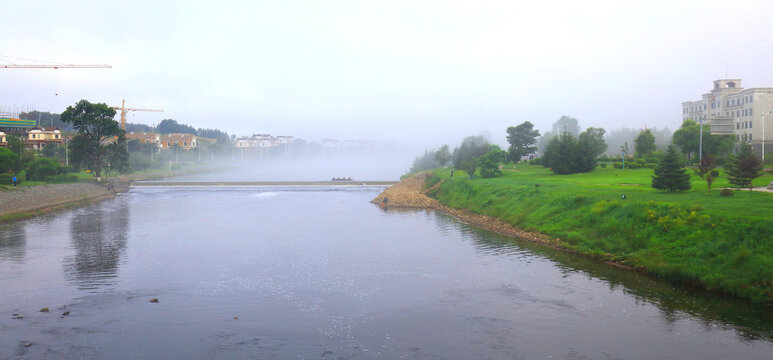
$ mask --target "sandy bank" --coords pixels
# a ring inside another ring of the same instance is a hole
[[[542,234],[525,231],[496,218],[467,211],[448,207],[427,196],[424,189],[427,177],[431,175],[430,173],[422,173],[406,179],[387,189],[370,202],[380,205],[384,204],[391,208],[398,208],[431,209],[444,212],[464,222],[504,235],[539,243],[556,248],[560,248],[558,239],[552,239]],[[435,185],[439,186],[442,182]]]
[[[36,186],[20,186],[15,188],[11,187],[0,191],[0,221],[24,217],[25,213],[31,216],[39,212],[44,212],[76,204],[89,203],[105,199],[114,196],[114,192],[121,192],[128,188],[122,183],[114,186],[114,190],[109,190],[107,186],[98,185],[90,183],[74,183],[72,184],[56,184]],[[10,215],[19,215],[16,218]]]

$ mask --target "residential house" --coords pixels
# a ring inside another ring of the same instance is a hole
[[[197,143],[196,136],[192,134],[182,133],[173,133],[169,134],[160,134],[160,145],[161,149],[171,149],[175,147],[175,145],[184,150],[190,150],[193,148],[197,147]]]
[[[131,132],[126,134],[127,141],[137,140],[140,143],[154,144],[159,145],[161,140],[160,141],[160,136],[158,133],[150,132]]]
[[[63,135],[59,128],[39,127],[35,127],[27,131],[27,137],[24,142],[24,146],[40,150],[47,144],[57,144],[59,145],[63,143]]]
[[[0,147],[7,147],[8,145],[7,140],[7,136],[5,132],[0,131]]]

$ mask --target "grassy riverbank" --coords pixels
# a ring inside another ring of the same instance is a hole
[[[693,176],[693,190],[682,193],[663,193],[650,188],[652,169],[623,170],[602,167],[591,173],[568,175],[554,175],[541,166],[519,165],[517,169],[506,171],[503,177],[488,179],[477,178],[470,180],[459,170],[452,179],[448,169],[437,170],[427,182],[428,186],[437,185],[427,194],[448,206],[498,218],[518,227],[560,239],[561,246],[575,251],[643,269],[654,275],[701,286],[711,290],[721,291],[761,303],[773,304],[773,193],[738,191],[732,197],[719,197],[719,190],[708,193],[703,179]],[[773,179],[772,175],[755,180],[755,185],[761,186]],[[714,187],[728,186],[723,176],[715,182]]]

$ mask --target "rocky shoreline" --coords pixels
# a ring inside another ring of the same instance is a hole
[[[122,181],[114,181],[111,186],[88,183],[56,184],[32,186],[9,187],[0,192],[0,221],[10,220],[27,217],[77,204],[91,203],[113,197],[116,193],[125,192],[128,188],[128,182]]]
[[[390,208],[419,209],[429,209],[443,212],[466,223],[491,231],[507,236],[538,243],[554,248],[568,250],[560,246],[559,239],[554,239],[542,234],[526,231],[515,227],[499,219],[484,215],[476,214],[466,210],[452,208],[444,205],[426,195],[425,185],[430,173],[423,173],[404,179],[399,183],[388,188],[370,202]]]

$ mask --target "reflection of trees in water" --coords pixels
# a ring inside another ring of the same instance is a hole
[[[117,275],[119,262],[126,244],[129,214],[128,205],[112,202],[89,208],[74,215],[70,227],[71,237],[76,253],[65,259],[65,272],[68,278],[78,284],[81,289],[92,289],[100,286],[113,284],[113,280]]]
[[[0,260],[10,260],[18,263],[22,262],[26,254],[26,238],[25,227],[20,224],[13,225],[0,227]]]
[[[720,294],[716,294],[679,284],[673,284],[634,272],[616,269],[608,265],[587,258],[501,235],[465,224],[452,217],[437,212],[436,221],[439,227],[446,230],[452,226],[472,240],[477,250],[483,253],[493,255],[514,254],[527,252],[532,255],[548,259],[565,275],[581,273],[607,283],[611,291],[620,290],[633,297],[637,303],[647,303],[657,307],[665,324],[672,325],[688,316],[702,323],[705,328],[710,329],[723,328],[735,330],[738,336],[746,340],[773,339],[773,325],[770,321],[773,316],[773,310],[751,304],[745,301]]]

